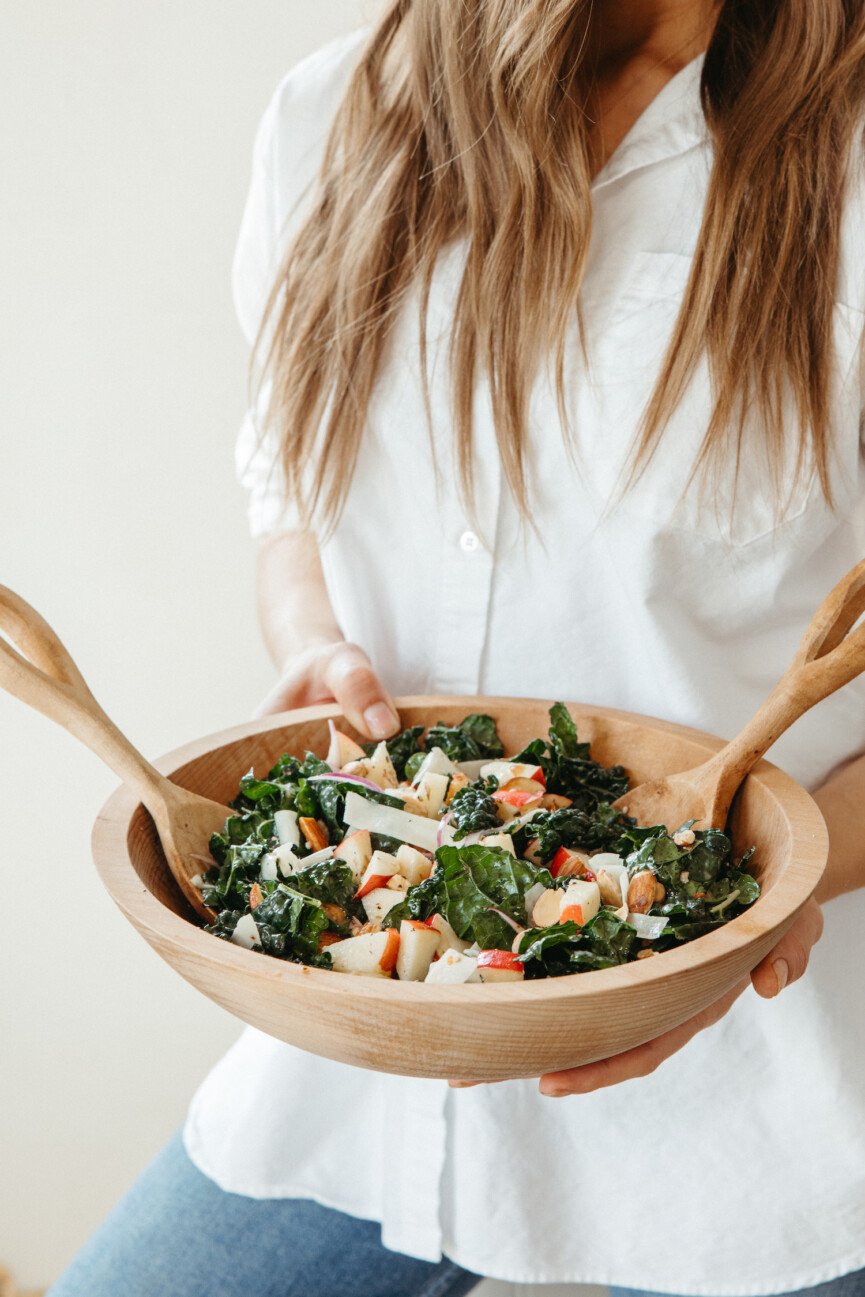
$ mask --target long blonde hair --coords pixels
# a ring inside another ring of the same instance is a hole
[[[269,409],[280,439],[287,486],[308,521],[318,509],[329,525],[339,516],[355,464],[373,388],[384,362],[392,322],[412,287],[419,284],[421,356],[426,365],[426,315],[433,271],[442,249],[459,237],[468,249],[450,334],[455,437],[462,489],[472,499],[472,397],[479,373],[487,377],[504,476],[523,514],[527,512],[525,460],[528,401],[540,361],[552,357],[562,425],[567,429],[563,374],[564,342],[579,295],[591,229],[590,169],[585,97],[575,92],[592,19],[592,0],[393,0],[366,44],[331,129],[312,210],[290,246],[275,286],[263,335],[270,339],[264,370],[273,383]],[[865,101],[865,0],[723,0],[706,54],[700,88],[715,156],[703,221],[679,318],[634,446],[630,480],[640,475],[699,361],[708,356],[715,404],[693,472],[739,456],[748,412],[757,411],[777,487],[789,448],[783,394],[792,393],[798,428],[794,451],[796,475],[815,472],[830,503],[830,397],[833,313],[846,170]],[[302,492],[304,467],[314,463],[312,491]]]

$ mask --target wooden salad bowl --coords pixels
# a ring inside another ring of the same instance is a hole
[[[239,947],[205,932],[171,874],[150,817],[130,787],[120,786],[99,814],[93,833],[93,853],[101,879],[120,909],[156,951],[190,983],[244,1022],[292,1045],[335,1060],[375,1070],[424,1077],[495,1080],[537,1076],[619,1053],[671,1029],[721,996],[749,973],[786,931],[818,885],[828,856],[828,834],[816,804],[800,784],[763,759],[747,778],[733,806],[730,828],[737,853],[756,843],[753,870],[763,889],[758,901],[722,928],[655,957],[604,970],[528,982],[442,986],[352,976],[295,964]],[[287,712],[212,735],[182,747],[156,763],[161,772],[183,787],[223,805],[235,796],[245,771],[266,772],[282,753],[326,752],[328,717],[352,733],[336,706],[320,706]],[[568,703],[582,740],[591,742],[593,757],[605,764],[623,764],[633,785],[695,767],[721,748],[723,741],[695,729],[622,711]],[[506,752],[517,752],[528,740],[547,733],[549,700],[490,697],[410,697],[397,700],[402,725],[454,723],[472,711],[495,716]]]

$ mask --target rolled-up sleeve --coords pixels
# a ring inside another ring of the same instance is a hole
[[[278,217],[274,143],[279,104],[279,91],[265,113],[258,130],[253,153],[252,175],[234,258],[232,280],[235,306],[240,325],[251,349],[255,346],[277,272],[281,253],[280,222]],[[252,537],[260,538],[278,531],[301,527],[297,506],[288,500],[279,449],[278,432],[268,422],[267,416],[272,384],[253,373],[250,380],[251,401],[236,441],[235,464],[238,480],[248,493],[248,521]]]

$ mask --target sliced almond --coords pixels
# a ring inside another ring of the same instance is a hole
[[[304,816],[299,819],[299,827],[308,845],[312,851],[319,851],[330,845],[326,826],[314,818]]]
[[[470,781],[467,775],[461,771],[456,771],[451,776],[449,786],[445,798],[445,804],[450,804],[456,792],[468,785]]]
[[[648,913],[655,901],[655,888],[656,882],[655,875],[649,870],[645,870],[636,874],[631,878],[628,889],[627,903],[630,912],[637,913]]]
[[[572,800],[562,795],[549,793],[545,793],[538,804],[540,809],[551,810],[564,809],[572,805]]]

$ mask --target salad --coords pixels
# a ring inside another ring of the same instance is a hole
[[[412,726],[386,742],[361,746],[331,725],[327,757],[283,755],[264,779],[247,772],[222,833],[211,837],[212,867],[194,880],[217,917],[207,930],[222,938],[276,957],[345,973],[444,984],[532,979],[601,969],[653,956],[720,927],[758,899],[760,886],[746,867],[754,849],[735,861],[730,839],[718,829],[696,830],[690,821],[671,834],[662,826],[643,827],[610,804],[628,790],[624,768],[596,763],[562,702],[551,706],[549,734],[506,757],[493,717],[471,713],[456,725]]]

